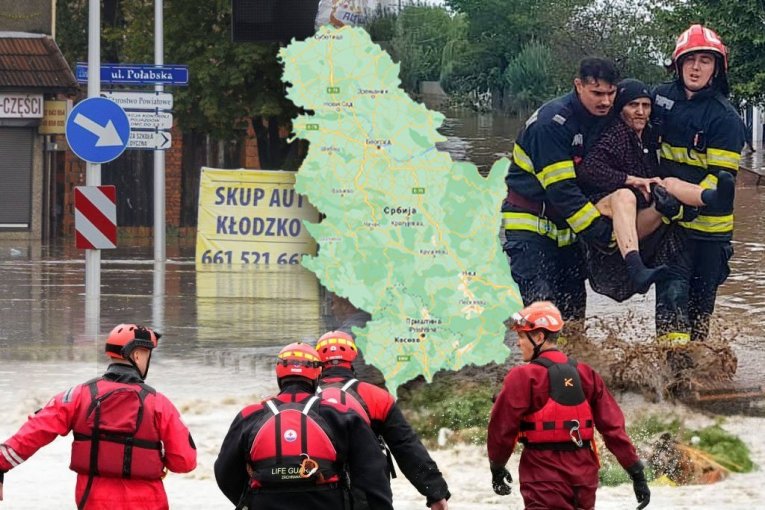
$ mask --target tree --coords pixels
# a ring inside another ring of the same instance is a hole
[[[664,48],[667,37],[661,26],[655,21],[655,13],[660,6],[655,0],[634,0],[630,3],[612,2],[596,2],[575,8],[570,18],[558,32],[551,34],[548,41],[559,65],[555,67],[562,73],[557,76],[558,80],[570,86],[571,80],[575,73],[577,62],[587,56],[599,56],[611,59],[615,62],[622,76],[640,79],[648,83],[657,83],[666,78],[666,72],[661,65],[664,58]]]
[[[761,0],[668,0],[666,8],[661,11],[658,18],[664,31],[667,35],[667,55],[671,52],[674,42],[674,38],[695,23],[701,23],[716,31],[729,49],[729,78],[734,98],[754,104],[765,104],[765,2]]]
[[[392,43],[393,54],[400,62],[400,75],[403,87],[409,92],[417,92],[417,87],[421,81],[435,81],[440,79],[442,55],[451,33],[452,19],[446,10],[440,7],[424,6],[408,6],[401,11],[396,21],[394,37]]]
[[[522,49],[524,45],[534,39],[542,41],[546,40],[550,34],[560,30],[568,20],[574,9],[582,5],[588,4],[590,0],[447,0],[447,4],[454,10],[465,14],[468,21],[467,39],[472,47],[474,77],[483,90],[491,89],[501,98],[505,87],[504,73],[508,64]]]
[[[511,108],[520,113],[528,113],[556,94],[557,89],[554,77],[552,73],[553,59],[551,50],[545,45],[537,41],[532,41],[525,45],[519,54],[509,63],[504,75],[508,90],[511,95]]]

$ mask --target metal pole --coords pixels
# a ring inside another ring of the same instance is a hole
[[[96,339],[98,335],[98,325],[100,318],[100,270],[101,254],[100,250],[86,250],[86,273],[85,277],[86,297],[85,309],[86,335],[91,338]],[[98,97],[100,93],[100,0],[89,0],[88,51],[88,98]],[[87,162],[86,167],[86,186],[97,186],[101,184],[101,165]]]
[[[165,231],[166,227],[165,212],[165,152],[161,150],[154,150],[154,261],[159,262],[166,260]],[[163,32],[163,0],[155,0],[155,65],[164,65]],[[161,93],[164,89],[162,85],[155,85],[155,91]]]

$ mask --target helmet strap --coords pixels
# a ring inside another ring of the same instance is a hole
[[[533,347],[533,352],[531,360],[537,359],[541,352],[541,349],[546,340],[543,336],[542,342],[538,343],[535,342],[530,332],[526,334],[528,338]]]

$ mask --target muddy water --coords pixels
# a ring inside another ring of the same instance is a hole
[[[153,263],[151,241],[121,241],[119,249],[103,252],[101,314],[98,328],[101,339],[113,324],[129,321],[153,325],[165,334],[162,343],[162,357],[180,362],[236,369],[258,363],[289,341],[314,337],[337,323],[328,312],[327,300],[313,275],[296,266],[252,267],[243,272],[198,273],[193,263],[194,240],[173,241],[168,247],[168,263],[158,266]],[[101,344],[94,335],[85,333],[84,306],[84,263],[82,254],[66,243],[42,246],[38,243],[4,242],[0,244],[0,373],[10,370],[6,360],[100,359]],[[735,326],[739,331],[731,340],[739,357],[739,375],[749,382],[765,367],[765,272],[761,269],[765,260],[765,190],[754,187],[752,178],[742,179],[737,194],[735,249],[731,276],[719,293],[716,323]],[[449,151],[455,159],[472,161],[485,173],[496,159],[508,153],[521,119],[462,111],[448,111],[442,132],[447,138],[440,149]],[[588,315],[600,317],[630,338],[647,341],[653,334],[653,292],[620,305],[593,294],[589,295]]]

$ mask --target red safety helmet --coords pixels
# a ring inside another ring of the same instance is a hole
[[[728,65],[727,50],[721,39],[716,32],[699,24],[694,24],[677,38],[675,47],[672,57],[672,61],[679,75],[680,71],[679,62],[682,56],[701,51],[713,53],[718,56],[721,63],[723,72],[727,72]]]
[[[105,352],[110,358],[127,360],[134,349],[139,348],[145,348],[151,350],[157,347],[161,335],[146,327],[134,324],[120,324],[114,328],[109,334],[106,341]]]
[[[559,332],[563,328],[564,322],[561,314],[557,307],[550,301],[541,301],[533,303],[512,316],[510,320],[512,329],[521,332],[528,332],[541,329],[553,333]]]
[[[331,331],[321,336],[317,343],[316,348],[323,363],[336,365],[343,362],[351,363],[357,357],[358,351],[353,338],[350,334],[342,331]]]
[[[309,345],[301,342],[296,342],[288,345],[281,349],[277,357],[276,370],[277,379],[292,376],[304,377],[313,381],[317,380],[321,372],[322,364],[319,356],[315,349]]]

